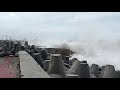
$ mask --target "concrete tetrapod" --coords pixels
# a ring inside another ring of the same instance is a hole
[[[103,78],[115,78],[115,73],[116,75],[115,69],[116,68],[112,65],[106,65],[104,71]]]
[[[76,58],[74,58],[72,59],[72,63],[73,65],[75,61],[79,59]]]
[[[120,71],[116,71],[116,77],[114,78],[120,78]]]
[[[30,52],[30,54],[33,58],[34,56],[34,50],[33,48]]]
[[[50,60],[45,60],[43,66],[44,71],[48,71],[49,67]]]
[[[96,75],[94,76],[98,77],[99,70],[99,66],[96,64],[92,64],[90,68],[90,73]]]
[[[44,50],[45,49],[41,50],[41,58],[43,58],[45,60],[47,57],[48,56],[46,51]]]
[[[77,59],[68,71],[67,73],[71,74],[75,74],[79,75],[79,78],[90,78],[90,74],[89,67],[87,63],[82,63],[78,60]]]
[[[75,71],[79,70],[79,67],[81,62],[79,60],[75,60],[75,61],[71,67],[67,72],[69,74],[77,74],[77,72]]]
[[[98,77],[103,78],[105,67],[106,66],[102,66],[100,76]]]
[[[69,56],[65,56],[64,59],[64,63],[70,64],[69,63]]]
[[[34,53],[34,58],[37,63],[42,67],[43,67],[43,63],[39,53]]]
[[[65,56],[63,62],[64,60],[64,63],[65,67],[69,68],[70,67],[69,63],[70,64],[69,60],[69,56]]]
[[[49,67],[48,74],[51,74],[49,75],[53,74],[57,74],[62,76],[62,78],[66,78],[65,77],[64,64],[62,60],[61,54],[51,54],[50,62]]]

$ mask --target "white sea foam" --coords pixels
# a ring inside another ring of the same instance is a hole
[[[38,45],[45,46],[50,48],[51,47],[63,47],[67,49],[69,49],[75,52],[76,52],[71,58],[71,59],[74,58],[74,57],[79,59],[80,60],[87,60],[88,64],[90,65],[94,63],[100,65],[100,66],[107,65],[107,64],[114,65],[116,70],[120,70],[120,64],[119,66],[120,62],[120,41],[118,40],[113,40],[115,41],[109,40],[94,40],[90,41],[88,40],[72,41],[68,41],[62,40],[64,41],[56,40],[50,40],[52,41],[48,40],[50,41],[45,40],[47,41],[35,41],[37,42],[36,45]]]

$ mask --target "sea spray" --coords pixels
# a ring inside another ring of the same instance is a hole
[[[78,58],[78,60],[87,60],[88,64],[91,65],[94,63],[95,64],[99,64],[97,65],[101,66],[109,64],[114,65],[116,70],[120,70],[120,64],[119,66],[120,62],[120,40],[95,40],[91,41],[87,40],[80,40],[68,41],[62,40],[64,41],[56,40],[51,41],[53,40],[46,41],[48,40],[44,41],[40,41],[42,42],[37,41],[38,43],[38,45],[45,46],[48,48],[62,48],[69,49],[74,52],[75,52],[70,59],[71,60],[73,58]]]

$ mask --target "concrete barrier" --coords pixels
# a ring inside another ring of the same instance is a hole
[[[82,63],[78,60],[75,60],[75,61],[71,67],[68,71],[67,73],[72,74],[77,74],[77,72],[79,69],[80,63]]]
[[[48,71],[49,67],[50,60],[45,60],[43,66],[44,71]]]
[[[43,67],[43,62],[41,57],[39,53],[34,53],[34,58],[37,63],[42,67]]]
[[[50,78],[50,76],[40,67],[41,66],[36,63],[38,62],[34,62],[36,61],[25,51],[19,51],[18,55],[19,53],[20,63],[20,68],[22,77],[20,78]]]
[[[46,51],[44,49],[42,50],[41,51],[41,58],[43,58],[43,60],[46,60],[47,56],[48,56]]]
[[[105,67],[106,66],[102,66],[100,74],[100,76],[98,77],[103,78]]]
[[[90,78],[90,74],[89,67],[87,63],[82,63],[78,60],[77,59],[68,71],[67,73],[71,74],[75,74],[79,75],[80,78]]]
[[[64,66],[67,68],[70,68],[69,64],[65,63],[64,62]]]
[[[92,64],[90,68],[90,73],[96,75],[94,76],[98,77],[99,70],[99,66],[96,64]]]
[[[104,71],[103,78],[115,78],[115,72],[116,74],[114,66],[112,65],[106,65]]]
[[[64,59],[64,63],[70,64],[69,63],[69,56],[65,56]]]
[[[58,74],[62,76],[64,79],[65,77],[64,64],[62,60],[61,54],[51,54],[51,58],[49,66],[48,74]]]
[[[70,64],[74,64],[75,61],[79,59],[76,58],[73,58],[71,62],[73,62]]]
[[[120,78],[120,71],[116,71],[115,79],[116,78]]]

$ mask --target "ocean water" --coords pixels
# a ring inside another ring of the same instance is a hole
[[[51,48],[55,47],[60,48],[60,47],[64,48],[69,49],[75,52],[75,53],[70,59],[74,58],[78,58],[78,60],[87,60],[87,61],[90,67],[91,64],[98,64],[99,66],[108,65],[108,64],[110,65],[114,65],[116,70],[120,70],[120,40],[73,40],[69,41],[63,40],[52,40],[46,41],[48,40],[45,40],[41,41],[37,41],[33,43],[32,42],[30,43],[38,46],[44,46],[50,48],[51,46]]]

